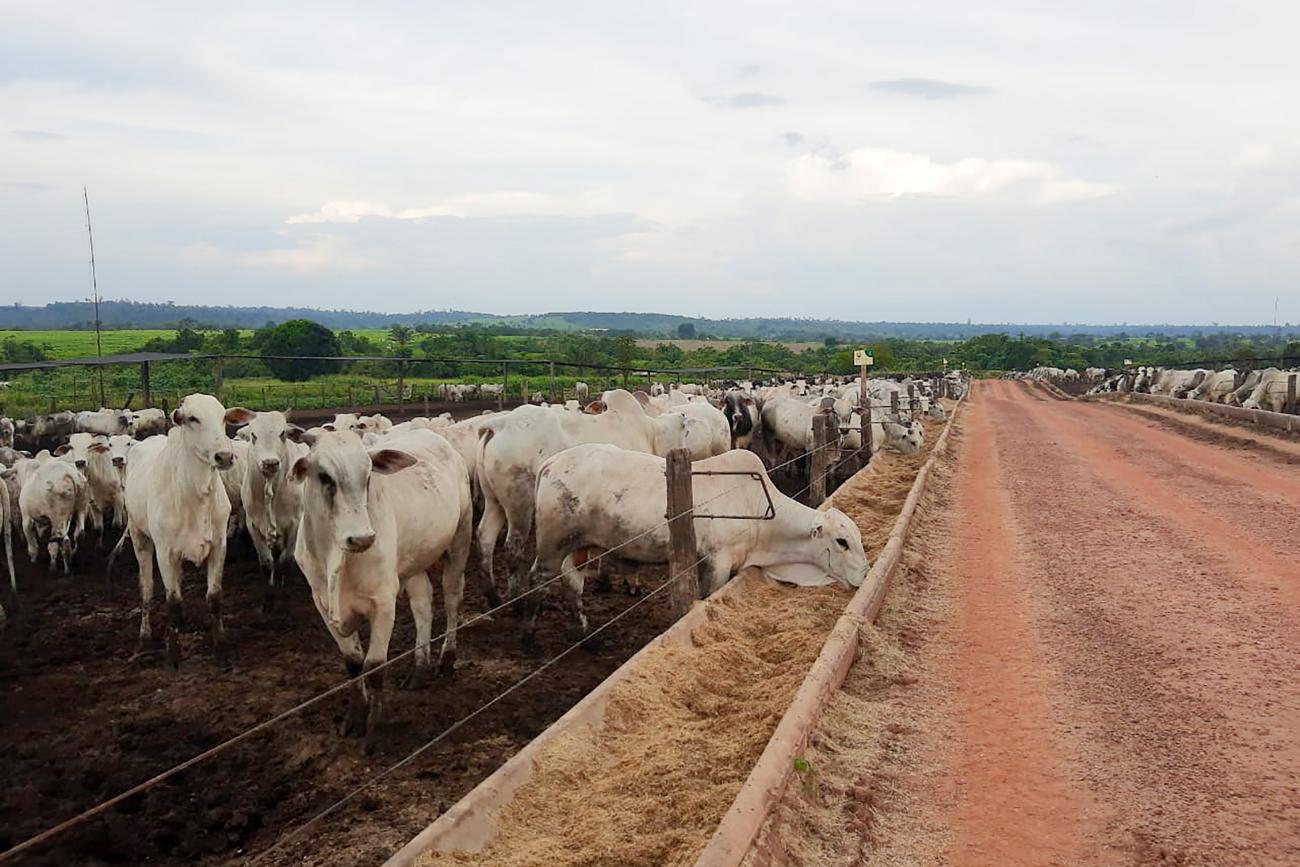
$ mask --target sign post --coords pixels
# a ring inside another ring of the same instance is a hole
[[[854,350],[854,362],[860,369],[860,390],[859,394],[861,437],[861,442],[866,451],[869,459],[873,449],[871,421],[871,404],[868,391],[868,370],[874,363],[874,354],[872,350]]]

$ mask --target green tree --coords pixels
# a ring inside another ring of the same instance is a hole
[[[678,339],[696,339],[696,328],[694,324],[690,322],[682,322],[677,327],[676,331]]]
[[[276,377],[288,381],[304,381],[316,376],[338,372],[342,366],[341,362],[333,360],[272,358],[271,356],[338,356],[342,354],[340,343],[333,331],[326,327],[310,320],[299,319],[287,321],[272,329],[262,347],[262,354],[267,366]]]
[[[405,325],[397,324],[390,327],[389,332],[389,336],[392,343],[396,344],[396,349],[395,354],[402,357],[409,357],[412,352],[410,345],[414,333],[413,329]]]

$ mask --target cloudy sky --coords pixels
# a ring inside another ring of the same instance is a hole
[[[506,313],[572,309],[647,310],[709,316],[790,315],[849,319],[1116,322],[1272,322],[1274,297],[1281,296],[1280,320],[1300,322],[1300,53],[1294,49],[1300,9],[1295,3],[1016,3],[754,3],[220,3],[204,14],[185,4],[0,3],[0,303],[43,303],[88,295],[81,185],[89,186],[102,293],[131,299],[401,310],[454,308]]]

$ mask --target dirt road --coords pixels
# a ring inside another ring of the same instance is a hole
[[[1019,382],[979,382],[954,435],[957,447],[941,465],[885,610],[813,743],[819,786],[782,805],[788,828],[783,864],[1092,865],[1300,865],[1300,469],[1289,449],[1246,446],[1232,431],[1189,430],[1178,421],[1110,404],[1060,401]]]
[[[1268,454],[1230,450],[1167,430],[1159,422],[1114,406],[1039,400],[1019,383],[982,383],[972,404],[965,450],[956,475],[953,544],[943,568],[954,577],[953,649],[942,666],[955,691],[956,739],[948,753],[957,786],[940,802],[952,817],[948,861],[959,864],[1067,864],[1094,863],[1300,864],[1300,562],[1296,558],[1300,511],[1300,470]]]

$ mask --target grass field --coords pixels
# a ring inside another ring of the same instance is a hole
[[[750,342],[759,342],[784,345],[793,352],[801,352],[807,349],[815,349],[823,346],[822,342],[799,342],[764,340],[760,341],[732,340],[673,339],[639,339],[635,342],[640,348],[653,348],[661,344],[670,344],[688,352],[706,348],[724,350]]]
[[[0,330],[0,342],[12,336],[19,341],[35,343],[45,349],[51,358],[60,360],[73,358],[92,357],[96,355],[96,337],[93,331],[52,330],[45,331]],[[135,351],[148,341],[156,337],[173,337],[175,330],[113,330],[101,332],[103,354],[117,354]]]

